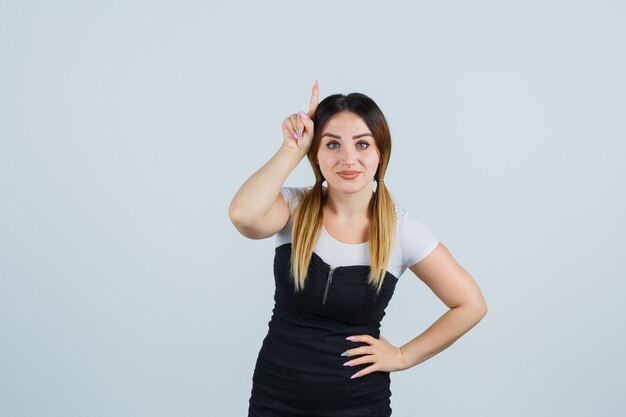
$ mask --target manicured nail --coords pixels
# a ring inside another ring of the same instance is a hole
[[[298,139],[298,136],[295,130],[291,129],[293,130],[291,132],[293,137],[297,139]]]
[[[351,375],[351,379],[353,379],[357,377],[358,375],[358,373],[354,374],[352,377]]]
[[[346,362],[342,365],[345,366],[350,366],[352,362],[353,361],[349,361],[347,362]]]
[[[298,113],[300,117],[303,121],[307,121],[308,119],[308,117],[304,112],[300,111]]]
[[[354,338],[354,336],[348,336],[350,337],[346,337],[346,339],[352,341]]]
[[[302,139],[302,128],[299,128],[298,131],[298,137],[301,141]]]
[[[348,351],[346,351],[342,353],[341,356],[349,356],[349,355]]]

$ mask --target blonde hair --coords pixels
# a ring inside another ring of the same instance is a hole
[[[373,100],[361,93],[353,93],[346,95],[338,94],[332,95],[320,102],[313,120],[315,128],[314,137],[307,156],[317,179],[315,185],[305,191],[293,215],[291,242],[291,266],[290,275],[293,280],[296,293],[303,290],[306,282],[307,274],[313,251],[321,233],[323,221],[323,208],[327,198],[322,186],[324,178],[315,160],[321,143],[321,134],[324,127],[331,117],[342,111],[349,111],[361,117],[371,131],[380,154],[380,161],[374,179],[380,180],[369,204],[367,215],[370,222],[368,239],[371,264],[367,283],[376,287],[378,293],[382,287],[395,237],[396,223],[396,211],[394,202],[383,181],[391,153],[391,138],[387,122],[382,112]]]

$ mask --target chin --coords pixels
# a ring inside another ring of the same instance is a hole
[[[360,191],[368,186],[368,182],[354,182],[350,183],[344,180],[338,183],[331,184],[334,188],[345,193],[354,193]]]

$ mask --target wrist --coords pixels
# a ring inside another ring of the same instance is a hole
[[[400,356],[401,370],[405,370],[411,368],[411,366],[404,354],[402,347],[398,347],[399,355]]]
[[[306,156],[307,152],[300,149],[288,146],[283,143],[279,149],[279,152],[286,154],[284,155],[289,155],[289,157],[294,158],[299,162]]]

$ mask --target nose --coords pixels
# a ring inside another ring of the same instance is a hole
[[[348,147],[343,147],[342,158],[342,160],[343,164],[347,165],[351,165],[355,163],[356,163],[358,152],[357,154],[357,150],[347,146]]]

